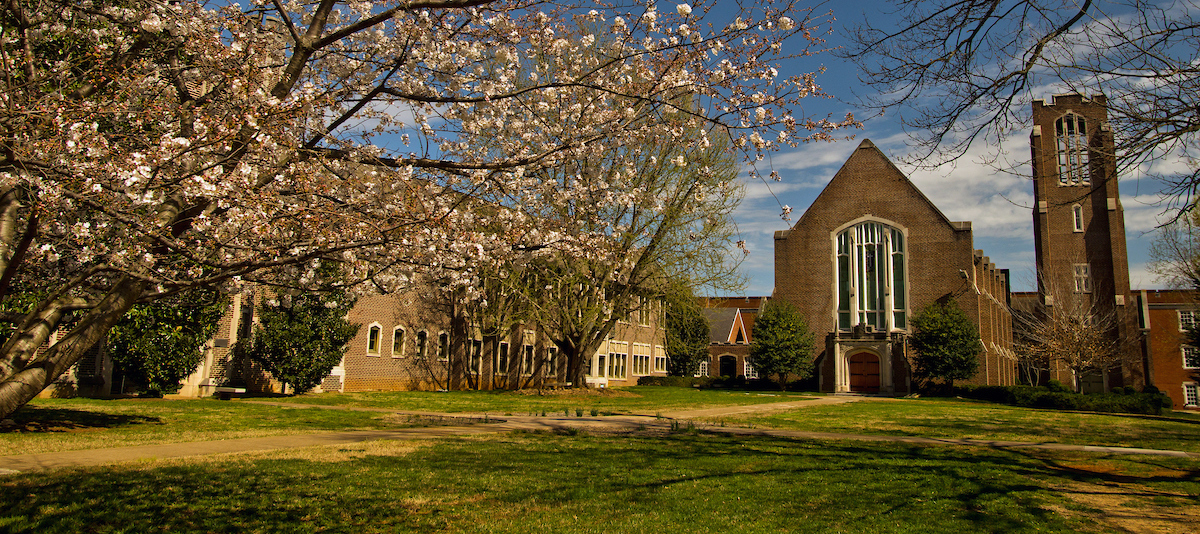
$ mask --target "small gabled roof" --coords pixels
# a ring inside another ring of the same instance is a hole
[[[703,308],[702,312],[709,323],[710,329],[710,343],[717,344],[750,344],[750,330],[746,325],[746,318],[740,308],[723,308]]]

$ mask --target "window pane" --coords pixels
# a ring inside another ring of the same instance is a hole
[[[838,300],[838,311],[850,312],[850,295],[849,288],[850,284],[849,263],[850,258],[847,256],[838,256],[839,287]]]

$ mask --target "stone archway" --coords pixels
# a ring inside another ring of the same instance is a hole
[[[868,351],[861,351],[849,355],[848,359],[850,379],[850,391],[858,393],[878,393],[880,389],[880,357],[875,353]]]

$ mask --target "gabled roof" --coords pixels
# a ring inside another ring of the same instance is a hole
[[[818,196],[814,200],[809,209],[797,221],[793,228],[800,227],[811,210],[811,206],[816,206],[822,203],[823,199],[830,190],[835,188],[835,184],[840,187],[842,182],[854,180],[858,174],[851,169],[858,166],[852,164],[863,158],[877,158],[886,164],[886,169],[895,175],[902,187],[909,187],[916,195],[921,200],[948,226],[956,230],[970,229],[969,223],[964,224],[954,223],[942,213],[938,207],[927,198],[891,160],[868,139],[864,139],[852,153],[846,161]]]
[[[751,331],[746,324],[746,316],[740,308],[723,308],[702,308],[702,312],[709,323],[710,329],[710,342],[714,344],[750,344]]]

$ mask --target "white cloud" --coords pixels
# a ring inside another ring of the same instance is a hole
[[[845,162],[858,143],[853,141],[841,141],[833,143],[821,142],[807,143],[796,149],[772,155],[770,162],[776,170],[804,170],[816,168],[834,167],[835,171]]]
[[[1135,264],[1131,262],[1129,267],[1130,287],[1133,290],[1162,288],[1166,287],[1165,283],[1158,280],[1158,275],[1150,271],[1148,262]]]

